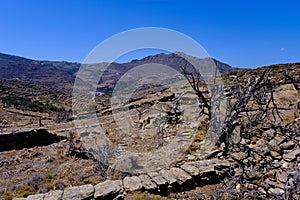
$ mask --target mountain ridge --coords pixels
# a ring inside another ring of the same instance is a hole
[[[1,71],[0,76],[0,80],[18,80],[22,82],[25,82],[52,87],[62,91],[71,91],[71,89],[76,77],[76,74],[80,68],[81,64],[76,62],[58,61],[35,60],[26,58],[24,57],[0,53],[0,67]],[[186,60],[176,53],[166,54],[160,53],[162,54],[150,55],[138,60],[136,59],[126,63],[118,63],[114,62],[109,64],[110,72],[105,74],[110,79],[118,79],[121,75],[125,73],[129,70],[139,65],[151,63],[157,63],[166,65],[172,67],[178,71],[182,65],[187,64]],[[229,65],[219,61],[213,58],[209,58],[215,62],[221,74],[230,72],[238,69],[239,68],[234,68]],[[104,63],[96,63],[100,65]],[[117,76],[114,74],[120,74]]]

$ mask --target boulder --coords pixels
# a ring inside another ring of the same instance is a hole
[[[125,177],[123,180],[123,184],[125,189],[129,191],[136,191],[142,189],[143,186],[140,178],[136,176],[132,176],[134,177]]]
[[[156,172],[152,172],[148,173],[148,174],[157,185],[160,186],[165,185],[167,182],[161,175]]]
[[[276,173],[276,177],[279,182],[284,183],[285,183],[287,179],[288,173],[283,171],[280,171]]]
[[[177,182],[177,179],[176,175],[169,170],[166,170],[164,169],[160,171],[161,176],[167,181],[169,185],[171,185]]]
[[[182,182],[180,183],[184,183],[192,178],[192,177],[183,170],[179,168],[178,168],[173,167],[169,169],[170,173],[174,174],[176,178],[180,181]]]
[[[300,149],[296,149],[288,153],[285,153],[283,156],[283,158],[284,160],[289,162],[294,161],[297,157],[298,156],[300,155]]]
[[[270,154],[274,159],[281,160],[282,157],[281,157],[280,153],[279,153],[276,151],[270,151]]]
[[[284,194],[284,190],[279,188],[271,188],[271,190],[270,188],[268,192],[274,195],[278,196],[282,196]]]
[[[199,174],[199,168],[194,166],[189,163],[186,163],[182,165],[181,164],[181,168],[188,173],[193,176],[198,176]]]
[[[123,191],[123,188],[122,181],[118,180],[107,180],[104,182],[102,182],[96,185],[95,186],[95,192],[94,197],[95,199],[99,199],[116,196],[119,193]]]
[[[285,142],[279,145],[281,149],[286,150],[294,149],[292,148],[295,146],[295,142],[293,141],[287,141],[289,142]]]
[[[93,185],[89,184],[85,185],[66,188],[63,193],[63,195],[62,199],[65,200],[70,200],[70,199],[74,200],[78,200],[85,199],[93,197],[94,193],[94,189]]]
[[[45,194],[44,199],[45,200],[61,200],[62,198],[63,191],[61,190],[53,190]]]
[[[234,160],[240,161],[244,159],[248,156],[246,152],[234,152],[236,153],[232,153],[231,156]]]
[[[29,195],[27,198],[27,200],[43,200],[44,198],[44,194],[37,194],[35,195]]]
[[[148,175],[140,175],[139,177],[142,182],[143,188],[145,188],[147,190],[155,190],[157,186],[151,179]]]
[[[278,147],[285,139],[285,137],[281,136],[276,136],[276,137],[272,139],[269,143],[270,146],[274,147]]]

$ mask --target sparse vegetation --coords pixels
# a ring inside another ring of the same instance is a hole
[[[207,124],[201,124],[198,128],[198,129],[195,134],[194,139],[191,145],[189,146],[188,153],[193,154],[194,154],[198,151],[197,150],[201,149],[200,141],[201,143],[204,140],[208,130]]]
[[[45,181],[49,182],[53,180],[54,176],[53,178],[53,175],[49,174],[47,174],[45,178]]]
[[[3,104],[9,107],[10,106],[12,106],[18,109],[24,110],[28,110],[36,112],[50,112],[48,111],[59,112],[64,111],[64,108],[62,107],[59,108],[48,104],[48,103],[45,104],[37,100],[33,101],[30,98],[18,96],[16,95],[9,95],[0,98],[2,100]]]
[[[13,193],[8,191],[6,192],[3,193],[3,195],[2,193],[0,197],[4,200],[12,200],[13,198]]]
[[[163,197],[159,195],[153,194],[147,193],[149,192],[145,192],[143,193],[133,194],[128,197],[127,199],[130,200],[168,200],[168,198],[167,197]]]
[[[212,155],[212,159],[218,158],[232,160],[231,153],[247,153],[247,157],[238,159],[233,163],[239,166],[243,171],[234,171],[226,181],[219,180],[224,184],[222,188],[216,192],[217,199],[252,199],[259,198],[264,199],[265,196],[259,196],[257,190],[250,191],[245,185],[263,188],[263,192],[268,195],[266,198],[272,199],[267,185],[263,182],[273,168],[281,169],[277,162],[272,164],[271,160],[278,160],[280,165],[285,162],[295,165],[287,169],[294,168],[299,162],[298,157],[291,161],[286,161],[282,158],[285,151],[289,152],[299,148],[299,126],[297,109],[289,110],[297,107],[299,80],[295,74],[287,75],[282,75],[283,69],[280,72],[264,68],[256,71],[249,70],[236,72],[226,76],[225,92],[228,93],[228,111],[221,134],[218,140],[220,147],[215,147],[220,153]],[[7,192],[1,194],[1,199],[11,199],[15,196],[24,197],[33,194],[37,191],[56,189],[63,189],[69,185],[96,184],[107,179],[121,179],[128,175],[119,171],[115,171],[108,166],[108,158],[115,152],[111,144],[105,143],[90,152],[86,150],[75,133],[71,133],[67,141],[62,141],[58,144],[52,144],[46,147],[40,147],[7,152],[1,154],[6,160],[0,163],[1,174],[5,174],[0,178],[0,185],[7,184],[9,188]],[[154,118],[148,118],[148,110],[155,104],[157,100],[150,101],[144,94],[148,94],[150,90],[143,93],[137,93],[136,97],[130,100],[131,105],[139,105],[136,109],[138,122],[142,124],[147,137],[152,127],[160,143],[159,148],[171,140],[178,124],[184,121],[175,93],[174,96],[167,96],[162,102],[171,104],[165,111],[157,110],[163,114],[163,123],[157,125]],[[6,93],[0,99],[5,107],[3,113],[7,107],[13,107],[17,109],[6,109],[12,111],[18,110],[35,111],[34,115],[39,116],[41,112],[51,113],[42,120],[60,123],[50,130],[65,130],[66,135],[72,123],[63,123],[72,120],[70,109],[66,112],[62,106],[66,101],[59,102],[60,94],[54,90],[55,95],[44,98],[36,97],[22,93]],[[193,78],[194,74],[185,70],[185,74],[189,79],[192,87],[199,98],[198,104],[200,108],[200,120],[208,122],[208,118],[214,120],[210,113],[212,109],[209,94],[200,77]],[[114,144],[118,144],[123,138],[118,134],[118,130],[111,118],[107,105],[109,101],[99,96],[99,102],[105,104],[97,112],[102,127],[106,130],[105,132]],[[193,143],[188,149],[188,153],[195,154],[200,151],[202,142],[209,131],[207,124],[201,124],[196,132]],[[260,149],[254,149],[261,140],[266,138],[265,131],[271,132],[269,141],[277,137],[281,137],[294,144],[284,150],[279,147],[270,147],[269,143],[261,145]],[[299,171],[293,175],[288,174],[290,180],[286,182],[286,196],[298,196],[299,186]],[[136,150],[139,146],[135,144],[138,140],[142,140],[140,147],[152,139],[145,141],[142,133],[123,143],[130,150]],[[5,113],[0,126],[6,131],[14,122],[21,121],[12,114]],[[143,193],[131,194],[133,199],[168,199],[161,196],[145,192]],[[29,173],[33,164],[41,168],[34,168],[44,180],[38,181],[24,182],[33,174]],[[102,88],[109,97],[112,92],[112,85],[104,83]],[[238,135],[248,140],[242,144],[238,140],[235,144],[231,141]],[[266,155],[260,156],[258,150],[268,147]],[[277,158],[273,158],[270,151],[279,148]],[[263,171],[263,176],[253,177],[251,173]],[[26,119],[31,112],[21,112],[21,117]],[[10,189],[21,183],[26,185],[15,189]],[[194,155],[191,162],[198,161],[198,156]],[[183,155],[179,163],[187,163]],[[226,151],[222,156],[223,148],[224,143],[226,147]],[[151,89],[150,85],[141,90]],[[153,94],[160,96],[156,89]],[[10,120],[4,120],[6,116],[10,116]],[[274,175],[270,180],[274,181],[276,177]],[[104,118],[103,109],[107,118]],[[232,75],[237,76],[231,80]],[[83,126],[88,127],[88,122]],[[89,132],[83,134],[88,136]],[[142,122],[147,122],[144,126]],[[24,123],[20,123],[22,128]]]
[[[16,196],[17,197],[28,197],[30,195],[34,195],[36,192],[33,188],[27,185],[23,185],[25,186],[21,186],[18,190]]]

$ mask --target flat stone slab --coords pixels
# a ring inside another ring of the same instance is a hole
[[[156,183],[153,181],[151,179],[148,175],[140,175],[139,177],[142,182],[143,187],[147,190],[155,190],[157,187]]]
[[[163,178],[167,181],[169,185],[171,185],[177,182],[177,178],[175,174],[171,171],[169,170],[164,170],[166,169],[162,170],[159,172]]]
[[[62,199],[63,191],[61,190],[53,190],[45,194],[44,199],[45,200],[60,200]]]
[[[180,166],[184,171],[185,171],[192,176],[198,176],[200,172],[198,167],[196,167],[190,164],[190,163],[186,163]]]
[[[35,195],[29,195],[27,198],[27,200],[43,200],[44,198],[44,194],[37,194]]]
[[[167,184],[167,182],[161,175],[156,172],[152,172],[148,173],[148,174],[157,185],[160,186]]]
[[[117,195],[119,193],[123,191],[123,187],[122,182],[121,180],[107,180],[105,181],[100,183],[96,185],[95,186],[95,191],[94,198],[96,199],[100,199],[105,197]]]
[[[283,159],[286,161],[290,162],[296,159],[300,154],[300,149],[296,149],[288,153],[283,154]]]
[[[170,173],[174,174],[178,180],[179,180],[183,183],[193,178],[187,173],[183,170],[179,168],[172,167],[171,169],[170,167]]]
[[[132,176],[134,177],[125,177],[123,180],[123,184],[125,189],[129,191],[136,191],[142,189],[143,186],[140,178],[136,176]]]
[[[69,199],[76,200],[86,199],[94,196],[94,190],[95,192],[93,185],[89,184],[88,184],[86,185],[85,185],[73,187],[66,188],[63,193],[63,195],[62,199],[65,200],[71,200]]]

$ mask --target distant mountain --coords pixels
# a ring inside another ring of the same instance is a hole
[[[41,61],[33,60],[21,57],[4,54],[0,53],[0,80],[17,80],[22,82],[26,82],[54,87],[60,90],[70,89],[74,81],[75,75],[81,65],[79,63],[59,62]]]
[[[67,91],[70,92],[76,76],[76,73],[79,69],[81,65],[80,63],[63,62],[45,61],[33,60],[17,56],[9,55],[0,53],[0,80],[14,80],[47,86],[63,91]],[[159,54],[146,57],[140,60],[133,60],[127,63],[111,63],[108,70],[103,74],[102,81],[116,82],[124,73],[133,68],[140,65],[150,63],[157,63],[166,65],[180,71],[180,66],[191,65],[178,53],[172,53],[170,54]],[[214,59],[212,59],[216,64],[221,74],[222,73],[228,73],[237,69]],[[111,84],[107,85],[111,87]]]
[[[128,66],[134,66],[141,65],[147,63],[158,63],[166,65],[174,68],[175,69],[180,70],[180,66],[188,65],[188,61],[184,58],[187,57],[193,57],[180,52],[174,52],[176,53],[166,54],[163,53],[155,55],[146,57],[140,60],[134,60],[128,63],[124,63],[123,65]],[[206,60],[210,59],[210,60],[214,61],[220,72],[221,73],[227,73],[238,69],[239,68],[234,68],[229,65],[212,58],[207,58],[201,59],[194,57],[193,58],[200,60]]]

